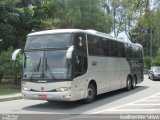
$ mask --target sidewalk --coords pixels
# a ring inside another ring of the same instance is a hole
[[[22,99],[22,94],[20,93],[15,93],[17,94],[5,95],[1,95],[0,98],[0,102],[8,101],[15,100]]]

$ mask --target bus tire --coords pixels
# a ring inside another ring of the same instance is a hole
[[[127,77],[126,86],[126,91],[130,91],[132,87],[132,80],[130,76]]]
[[[96,90],[94,85],[90,83],[87,89],[87,98],[86,98],[82,101],[85,103],[92,103],[94,101],[96,94]]]
[[[135,89],[136,87],[136,83],[137,79],[135,75],[134,74],[132,81],[132,89]]]

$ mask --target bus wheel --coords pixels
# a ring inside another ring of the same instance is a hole
[[[136,79],[137,81],[136,76],[133,76],[132,85],[132,89],[135,89],[136,85]]]
[[[95,88],[93,84],[89,84],[87,91],[87,98],[84,99],[84,103],[90,103],[94,101],[96,94]]]
[[[126,89],[127,91],[131,90],[132,86],[132,81],[130,76],[128,76],[127,79],[126,85]]]

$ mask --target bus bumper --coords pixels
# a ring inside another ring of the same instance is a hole
[[[48,100],[63,101],[75,101],[72,97],[70,93],[72,93],[70,91],[60,92],[40,92],[26,91],[22,90],[22,95],[24,99],[28,99],[43,100]]]

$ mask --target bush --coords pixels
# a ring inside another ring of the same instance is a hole
[[[153,60],[152,63],[153,65],[160,66],[160,56],[156,56]]]
[[[17,84],[17,77],[20,76],[21,66],[22,60],[22,56],[20,55],[18,55],[17,59],[17,63],[15,68],[12,67],[12,62],[11,60],[12,54],[14,51],[14,50],[11,46],[7,51],[3,51],[0,56],[0,74],[3,76],[13,76],[14,80],[14,83]]]
[[[148,68],[149,69],[151,65],[150,63],[152,62],[152,58],[149,56],[145,56],[144,58],[145,68]]]

